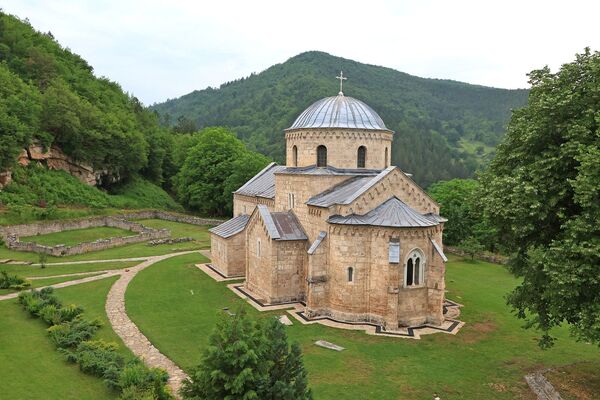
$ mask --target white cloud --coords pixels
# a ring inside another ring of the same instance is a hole
[[[600,12],[600,3],[593,1],[445,1],[324,1],[304,0],[300,2],[266,1],[132,1],[4,0],[4,11],[29,19],[35,28],[44,31],[50,30],[60,42],[88,60],[98,74],[111,78],[148,104],[249,75],[307,50],[320,50],[362,62],[386,66],[419,76],[452,79],[491,86],[515,88],[527,86],[526,72],[548,64],[555,70],[563,63],[571,61],[586,45],[600,50],[600,36],[596,19]]]

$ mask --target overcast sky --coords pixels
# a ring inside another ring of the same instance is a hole
[[[431,0],[395,1],[374,0],[352,1],[305,0],[297,1],[169,1],[3,0],[0,4],[4,11],[28,19],[37,30],[51,31],[59,42],[87,60],[99,75],[107,76],[148,104],[161,101],[258,72],[304,51],[319,50],[361,62],[385,66],[422,77],[444,78],[503,88],[527,88],[527,71],[548,65],[554,70],[588,46],[595,50],[600,50],[600,1],[544,1],[514,0],[491,1]]]

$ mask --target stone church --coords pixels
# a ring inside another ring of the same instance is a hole
[[[285,132],[286,146],[286,165],[270,164],[234,193],[234,218],[211,229],[211,267],[225,277],[245,277],[244,290],[253,298],[264,304],[300,302],[305,305],[305,315],[309,318],[326,316],[337,321],[372,323],[389,330],[425,324],[440,325],[444,320],[443,311],[446,258],[442,249],[442,236],[445,219],[439,216],[439,205],[401,169],[390,164],[391,149],[394,132],[388,129],[377,113],[365,103],[343,94],[340,87],[339,95],[319,100],[306,109]]]

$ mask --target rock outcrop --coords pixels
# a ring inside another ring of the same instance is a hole
[[[101,173],[96,171],[90,166],[80,162],[75,161],[67,155],[59,148],[55,146],[45,149],[41,144],[33,142],[28,148],[23,149],[18,159],[18,163],[22,166],[26,166],[33,162],[41,163],[45,165],[50,169],[59,170],[63,170],[74,176],[84,183],[91,186],[95,186],[101,177]],[[2,176],[0,173],[0,187],[2,187]]]
[[[1,189],[9,184],[12,180],[12,175],[11,171],[3,171],[5,172],[0,172],[0,189]]]

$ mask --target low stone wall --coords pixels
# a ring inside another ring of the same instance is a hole
[[[142,210],[120,215],[123,219],[159,219],[196,225],[219,225],[226,221],[212,218],[203,218],[184,214],[155,210]]]
[[[218,225],[225,221],[216,219],[195,217],[190,215],[154,210],[141,210],[115,216],[90,217],[81,219],[47,221],[27,224],[0,226],[0,237],[5,240],[7,247],[12,250],[28,252],[45,253],[54,256],[67,256],[111,248],[128,244],[149,241],[157,241],[170,238],[170,231],[166,229],[153,229],[131,220],[140,219],[159,219],[196,225]],[[31,242],[21,242],[18,237],[41,235],[65,231],[97,227],[108,226],[131,231],[138,234],[130,236],[101,239],[91,242],[86,242],[71,246],[62,245],[52,246],[46,246]],[[169,239],[168,243],[176,243],[193,240],[190,238],[181,238],[177,239]]]
[[[505,265],[508,263],[508,258],[500,255],[491,255],[482,253],[481,254],[477,254],[474,258],[493,263]],[[444,251],[453,254],[464,257],[471,257],[463,251],[457,248],[448,246],[444,246]]]
[[[136,222],[114,217],[96,217],[78,220],[55,221],[0,227],[0,233],[4,238],[9,249],[17,251],[43,253],[55,256],[64,256],[80,254],[129,244],[171,237],[168,229],[153,229]],[[18,237],[40,235],[64,231],[97,227],[106,226],[129,230],[138,234],[130,236],[101,239],[91,242],[86,242],[71,246],[62,245],[52,246],[47,246],[32,242],[21,242]]]
[[[16,235],[16,237],[41,235],[71,230],[83,229],[97,227],[106,226],[129,230],[140,233],[152,229],[133,221],[129,221],[125,219],[108,216],[92,217],[82,219],[64,220],[48,221],[33,223],[16,225],[0,226],[0,236],[6,238],[10,235]]]

